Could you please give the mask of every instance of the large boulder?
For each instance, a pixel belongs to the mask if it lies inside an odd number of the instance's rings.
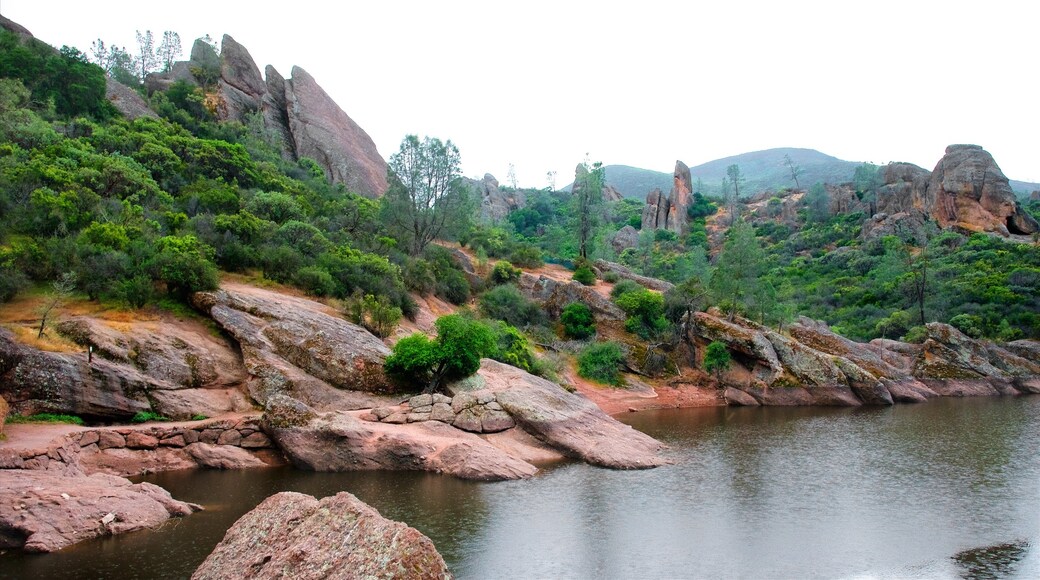
[[[106,77],[106,97],[119,112],[129,120],[133,120],[143,116],[157,118],[158,116],[149,106],[147,102],[134,90],[110,77]]]
[[[639,231],[630,225],[625,225],[614,234],[610,239],[610,243],[616,254],[620,255],[624,250],[637,247],[639,242]]]
[[[253,399],[264,405],[273,394],[287,394],[317,408],[353,409],[377,406],[386,402],[370,394],[394,392],[397,388],[383,372],[383,361],[390,351],[385,344],[366,330],[343,319],[328,307],[308,299],[285,295],[245,285],[225,284],[221,290],[194,294],[193,305],[208,314],[238,342],[246,368],[249,372],[248,389]]]
[[[387,190],[387,164],[381,156],[370,136],[347,115],[304,69],[294,66],[291,72],[291,78],[285,82],[285,95],[290,132],[293,138],[295,151],[298,157],[308,157],[318,162],[326,170],[326,175],[331,181],[344,184],[349,190],[367,197],[374,198],[381,196]]]
[[[901,162],[893,162],[881,168],[879,172],[879,178],[881,183],[876,195],[878,212],[893,215],[908,212],[913,209],[922,210],[923,199],[927,193],[931,172],[914,164]]]
[[[612,418],[593,403],[580,395],[568,392],[558,385],[511,366],[484,358],[478,373],[484,380],[485,388],[494,393],[497,401],[513,418],[520,427],[545,443],[570,457],[577,458],[594,465],[618,469],[642,469],[656,467],[668,462],[657,453],[664,447],[660,442]]]
[[[925,246],[930,238],[937,232],[936,224],[921,210],[912,208],[912,209],[890,215],[883,212],[875,214],[863,224],[862,237],[866,240],[879,239],[888,236],[894,236],[905,242],[921,247]]]
[[[318,414],[299,401],[278,394],[270,398],[263,420],[265,430],[296,467],[314,471],[346,471],[379,469],[425,471],[449,474],[463,479],[493,481],[528,478],[536,472],[536,468],[528,463],[510,456],[479,437],[437,421],[427,421],[404,424],[393,424],[362,420],[363,413],[342,412]]]
[[[265,73],[267,88],[261,103],[265,127],[277,137],[282,155],[285,159],[296,160],[295,144],[290,128],[288,108],[286,97],[286,80],[273,66],[267,65]]]
[[[0,549],[20,548],[28,552],[53,552],[77,542],[97,537],[157,527],[172,517],[188,515],[202,508],[175,500],[164,489],[149,483],[134,484],[122,477],[100,474],[88,476],[36,470],[0,469]]]
[[[977,145],[950,145],[932,173],[924,205],[924,209],[933,215],[942,227],[959,226],[969,230],[1019,234],[1031,234],[1040,230],[1036,221],[1022,210],[1008,181],[990,154]]]
[[[596,260],[594,266],[602,272],[616,274],[618,278],[631,280],[649,289],[661,292],[665,292],[673,288],[675,285],[667,281],[637,274],[631,270],[619,264],[603,260]]]
[[[302,580],[371,578],[376,579],[445,579],[453,577],[430,540],[414,528],[382,517],[377,511],[345,491],[319,500],[296,492],[281,492],[270,497],[236,521],[213,551],[192,575],[193,580],[271,579],[291,577]]]

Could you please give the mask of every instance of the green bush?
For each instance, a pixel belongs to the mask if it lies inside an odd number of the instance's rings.
[[[625,279],[616,283],[612,289],[610,295],[612,299],[616,299],[622,295],[631,292],[641,290],[644,288],[633,280]]]
[[[464,274],[458,270],[447,270],[438,278],[437,295],[454,304],[459,305],[466,303],[470,299],[471,288],[469,283]]]
[[[667,329],[668,323],[663,316],[664,310],[664,299],[662,295],[643,288],[621,294],[614,302],[630,317],[626,321],[625,326],[626,330],[646,339],[654,338]]]
[[[497,349],[494,334],[488,326],[482,322],[456,314],[440,317],[436,322],[437,338],[432,340],[421,333],[416,333],[397,342],[385,362],[385,372],[403,379],[425,385],[425,391],[435,391],[445,378],[469,376],[479,369],[481,358],[494,353]]]
[[[624,354],[620,346],[614,342],[596,342],[582,350],[578,358],[578,374],[582,377],[609,385],[620,386],[623,382],[620,370],[620,366],[624,359]]]
[[[928,337],[928,330],[923,326],[915,326],[910,329],[907,332],[901,339],[905,342],[915,344],[922,344]]]
[[[543,311],[537,304],[523,295],[517,287],[511,284],[505,284],[491,289],[483,294],[479,299],[480,310],[486,317],[505,321],[514,326],[522,327],[544,322],[545,318]]]
[[[512,263],[522,267],[531,269],[541,267],[544,263],[541,250],[532,245],[526,244],[521,244],[514,248],[508,257]]]
[[[531,373],[536,363],[536,361],[528,340],[517,328],[501,321],[496,321],[490,326],[494,334],[496,348],[489,356],[493,359],[516,367]]]
[[[572,302],[565,307],[561,313],[560,320],[564,328],[565,335],[570,338],[581,339],[587,338],[595,334],[596,330],[592,311],[587,305],[582,302]]]
[[[509,261],[502,260],[497,262],[488,277],[488,283],[491,285],[498,285],[511,283],[520,279],[522,272],[519,268],[514,267]]]
[[[312,295],[321,297],[332,295],[336,289],[336,282],[328,272],[322,268],[317,266],[310,266],[299,269],[294,277],[294,283],[300,288]]]
[[[605,282],[613,284],[619,282],[620,276],[616,272],[608,271],[603,274],[602,278]]]
[[[135,414],[130,421],[133,423],[142,423],[150,421],[157,421],[161,422],[170,421],[169,418],[157,413],[150,411],[142,411]]]
[[[595,284],[596,278],[594,271],[588,266],[583,265],[578,267],[573,274],[572,279],[586,286],[590,286]]]
[[[722,373],[730,367],[731,363],[731,356],[725,343],[718,341],[714,341],[708,345],[705,351],[703,362],[705,371],[716,376],[716,378],[720,378]]]
[[[402,271],[402,278],[407,288],[424,296],[433,293],[436,289],[438,284],[433,265],[425,259],[417,258],[407,258]]]
[[[152,261],[151,266],[154,278],[165,283],[169,292],[181,296],[186,296],[197,291],[216,289],[218,282],[217,267],[212,263],[213,249],[201,243],[195,236],[188,236],[168,236],[160,238],[156,242],[157,252]]]

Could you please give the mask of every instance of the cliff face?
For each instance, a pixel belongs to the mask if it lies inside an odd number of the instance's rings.
[[[666,198],[661,191],[656,189],[648,194],[642,217],[642,229],[666,229],[681,236],[686,233],[688,226],[687,210],[691,202],[692,190],[690,169],[682,162],[677,160],[673,174],[673,187]]]

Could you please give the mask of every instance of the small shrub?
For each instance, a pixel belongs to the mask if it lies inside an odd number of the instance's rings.
[[[634,291],[637,291],[643,289],[641,285],[631,280],[626,279],[618,282],[615,285],[611,290],[610,295],[612,299],[616,299],[624,294]]]
[[[336,290],[336,283],[332,276],[323,268],[316,266],[310,266],[299,269],[294,278],[294,281],[297,286],[312,295],[321,297],[332,295]]]
[[[452,270],[446,270],[439,276],[436,294],[453,304],[458,305],[464,304],[470,299],[471,287],[464,274],[458,270],[450,269]]]
[[[560,320],[563,325],[565,335],[570,338],[581,339],[587,338],[593,335],[596,331],[593,314],[590,308],[582,302],[574,302],[567,305],[561,313]]]
[[[705,371],[715,375],[717,379],[721,378],[721,373],[728,369],[731,363],[731,356],[725,343],[718,341],[714,341],[708,345],[705,351],[703,363]]]
[[[520,279],[522,272],[519,268],[514,267],[509,261],[502,260],[496,263],[488,278],[489,285],[498,285],[511,283]]]
[[[603,274],[602,278],[605,282],[612,283],[617,283],[620,278],[617,272],[609,271]]]
[[[536,268],[541,267],[544,263],[541,250],[533,245],[522,244],[516,247],[510,254],[509,258],[512,263],[525,268]]]
[[[505,321],[514,326],[521,327],[541,323],[544,319],[544,314],[541,308],[534,302],[522,294],[517,287],[511,284],[507,284],[493,288],[482,295],[479,300],[480,310],[486,317]]]
[[[619,366],[624,360],[624,354],[620,346],[614,342],[598,342],[590,345],[582,350],[578,358],[578,375],[584,378],[619,387],[623,382]]]
[[[490,358],[516,367],[529,372],[531,371],[536,362],[528,340],[518,329],[502,321],[497,321],[490,326],[495,336],[496,350],[490,354]]]
[[[131,423],[142,423],[150,421],[158,421],[162,422],[171,420],[169,418],[157,413],[150,411],[142,411],[135,414],[131,419]]]
[[[906,335],[901,339],[905,342],[915,344],[922,344],[928,337],[927,329],[923,326],[915,326],[907,331]]]
[[[203,414],[199,413],[201,414],[196,414],[192,415],[191,420],[194,421],[198,421],[205,420],[209,418],[207,415]]]
[[[402,273],[403,280],[407,288],[424,296],[433,293],[437,287],[437,278],[435,274],[433,266],[426,259],[410,259],[405,263]]]
[[[392,304],[386,297],[369,294],[362,296],[358,289],[344,304],[344,313],[350,321],[363,326],[375,335],[381,338],[387,337],[395,329],[403,314],[402,309]]]
[[[667,328],[668,324],[663,315],[664,311],[664,299],[662,295],[640,287],[640,289],[625,293],[615,299],[615,303],[629,316],[625,324],[626,330],[645,339],[649,339],[657,336]]]
[[[596,280],[595,274],[591,268],[587,266],[580,266],[573,273],[572,279],[584,285],[589,286],[594,285]]]

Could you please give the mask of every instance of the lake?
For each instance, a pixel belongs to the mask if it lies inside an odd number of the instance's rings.
[[[1040,397],[943,400],[884,408],[709,408],[633,413],[620,418],[667,443],[674,465],[646,471],[613,471],[571,462],[548,466],[530,481],[475,483],[424,473],[386,472],[319,474],[284,468],[230,472],[200,471],[172,472],[137,478],[163,486],[179,499],[203,504],[207,510],[156,530],[91,541],[51,555],[8,554],[0,557],[0,578],[186,578],[239,516],[273,493],[289,489],[321,497],[348,490],[390,518],[406,522],[430,536],[458,578],[1005,578],[1040,578]]]

